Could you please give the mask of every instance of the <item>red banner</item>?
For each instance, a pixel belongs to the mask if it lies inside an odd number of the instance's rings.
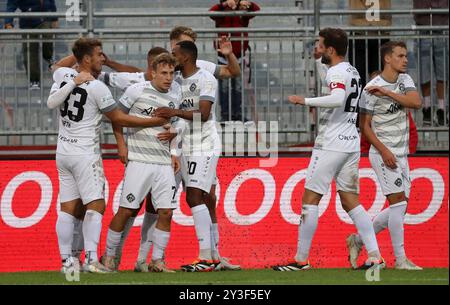
[[[280,158],[275,167],[260,167],[260,158],[221,158],[218,167],[218,213],[220,236],[220,251],[222,256],[228,257],[245,268],[260,268],[291,260],[296,251],[299,215],[306,171],[309,158]],[[0,272],[55,270],[61,268],[55,228],[58,204],[58,177],[54,161],[0,161]],[[405,246],[407,255],[417,264],[424,267],[449,267],[448,157],[417,157],[409,159],[411,171],[412,187],[405,223]],[[348,267],[345,239],[351,233],[357,231],[342,208],[333,183],[330,193],[323,198],[319,206],[320,215],[319,224],[311,249],[310,262],[315,267]],[[165,254],[169,267],[176,268],[195,259],[198,253],[198,247],[190,211],[180,190],[180,208],[175,211],[170,242]],[[107,207],[103,220],[103,228],[98,253],[104,253],[107,228],[115,211],[117,211],[124,168],[117,160],[105,160],[104,164],[107,181]],[[373,218],[386,205],[375,175],[367,158],[362,158],[360,165],[361,191],[361,202]],[[125,244],[122,269],[131,269],[137,256],[142,218],[142,210]],[[386,229],[378,235],[380,249],[389,266],[393,266],[394,260],[389,233]]]

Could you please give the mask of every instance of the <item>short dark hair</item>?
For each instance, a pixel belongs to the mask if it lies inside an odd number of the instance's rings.
[[[406,49],[407,49],[407,46],[405,42],[401,41],[389,41],[385,43],[380,47],[380,54],[383,65],[385,62],[384,60],[386,55],[391,55],[396,47],[400,47]]]
[[[169,51],[164,48],[160,47],[154,47],[148,51],[147,58],[153,57],[153,58],[161,54],[165,53],[169,53]]]
[[[184,26],[175,26],[171,31],[169,37],[170,40],[175,40],[179,39],[181,35],[186,35],[190,37],[191,37],[195,42],[197,38],[197,34],[191,28]]]
[[[347,53],[348,43],[348,37],[345,31],[341,29],[337,28],[324,28],[326,29],[322,29],[319,33],[320,34],[318,35],[324,39],[324,44],[326,48],[331,47],[333,47],[336,51],[337,55],[344,57],[345,57]]]
[[[181,41],[176,44],[179,46],[180,46],[180,51],[183,53],[188,55],[194,63],[197,59],[198,54],[198,50],[194,42],[188,41]]]
[[[94,38],[90,38],[82,37],[75,41],[74,46],[73,44],[72,50],[73,54],[77,60],[77,62],[81,62],[84,56],[87,55],[92,55],[95,47],[102,47],[102,42],[99,40]]]
[[[159,64],[166,64],[175,67],[177,63],[176,58],[172,55],[168,53],[161,53],[155,57],[152,63],[152,68],[155,72]]]

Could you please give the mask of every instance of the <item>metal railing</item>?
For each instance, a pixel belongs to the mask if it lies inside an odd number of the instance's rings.
[[[21,44],[39,43],[39,58],[42,58],[43,43],[51,41],[60,58],[69,52],[69,46],[78,36],[85,35],[100,37],[103,41],[105,53],[115,60],[145,68],[145,55],[152,46],[168,46],[168,34],[172,28],[133,27],[132,22],[128,28],[117,28],[94,25],[115,18],[165,18],[227,16],[254,16],[261,18],[272,16],[290,18],[307,17],[313,21],[306,24],[295,24],[289,27],[225,28],[217,29],[211,24],[211,28],[193,28],[200,35],[197,42],[201,59],[217,62],[217,57],[212,42],[219,32],[247,33],[252,55],[245,57],[241,76],[243,116],[255,121],[268,121],[275,120],[279,122],[280,142],[287,145],[311,142],[313,138],[312,125],[314,118],[305,108],[293,107],[287,101],[287,96],[293,94],[317,95],[320,87],[315,72],[313,53],[314,42],[321,27],[320,18],[324,16],[346,16],[366,13],[359,10],[320,10],[316,0],[313,10],[295,8],[273,12],[267,9],[255,13],[239,12],[208,12],[202,11],[173,13],[165,11],[107,12],[96,11],[88,0],[86,10],[79,13],[81,22],[73,28],[47,29],[22,29],[0,30],[0,120],[0,145],[43,145],[56,143],[57,125],[57,112],[48,110],[45,104],[52,81],[44,63],[40,60],[41,89],[33,91],[28,89],[29,72],[20,65],[20,55]],[[418,48],[421,40],[430,39],[434,41],[444,39],[444,55],[448,54],[448,26],[395,25],[388,27],[357,27],[344,25],[339,26],[348,31],[350,40],[354,42],[364,40],[366,44],[369,39],[387,39],[406,40],[410,46],[411,66],[410,72],[420,89],[422,70],[421,57]],[[448,135],[448,120],[446,116],[443,127],[433,121],[431,126],[422,127],[422,111],[413,112],[420,131],[420,145],[424,149],[448,150],[448,142],[442,135]],[[381,10],[380,14],[409,15],[416,13],[448,14],[447,9],[419,10],[402,9],[398,10]],[[65,12],[51,13],[0,13],[0,18],[13,17],[65,17]],[[448,74],[444,80],[446,109],[448,106]],[[114,143],[110,129],[106,128],[104,141]],[[448,59],[444,56],[443,67],[448,72]],[[434,74],[435,67],[430,64],[430,75]],[[431,83],[432,89],[436,82],[432,77]],[[437,110],[432,102],[432,114]],[[436,99],[433,89],[431,99]],[[115,90],[115,98],[121,94]],[[243,41],[244,37],[232,39]],[[31,38],[25,35],[40,35]],[[51,39],[44,36],[51,33]],[[64,51],[59,52],[58,47]]]

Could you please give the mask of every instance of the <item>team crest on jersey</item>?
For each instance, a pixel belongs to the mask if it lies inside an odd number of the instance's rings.
[[[402,184],[402,179],[398,178],[394,183],[397,187],[400,187]]]
[[[193,83],[193,85],[192,83],[189,89],[191,92],[194,92],[197,87],[196,84]]]
[[[175,109],[175,104],[173,102],[169,102],[169,107],[173,109]]]
[[[132,202],[135,200],[135,196],[131,193],[129,193],[126,197],[127,200],[129,200],[127,201],[131,203]]]
[[[400,83],[399,86],[399,88],[400,92],[404,94],[405,92],[405,87],[404,83]]]

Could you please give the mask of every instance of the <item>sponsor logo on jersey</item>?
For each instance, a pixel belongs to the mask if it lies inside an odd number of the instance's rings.
[[[389,107],[389,108],[386,112],[386,114],[394,114],[398,112],[401,108],[401,105],[397,103],[392,103]]]
[[[339,140],[346,141],[352,141],[358,139],[359,137],[355,135],[347,136],[343,135],[339,135],[338,138]]]
[[[402,180],[403,179],[399,178],[393,183],[398,187],[400,187],[402,184]]]
[[[189,99],[184,99],[182,103],[182,108],[189,108],[194,107],[194,100],[191,98],[187,98]]]
[[[131,193],[129,193],[126,197],[127,200],[129,200],[127,201],[131,203],[132,202],[135,200],[135,196]]]
[[[152,115],[152,113],[156,110],[155,107],[151,106],[151,107],[144,109],[141,111],[141,114],[148,115],[148,116]]]

